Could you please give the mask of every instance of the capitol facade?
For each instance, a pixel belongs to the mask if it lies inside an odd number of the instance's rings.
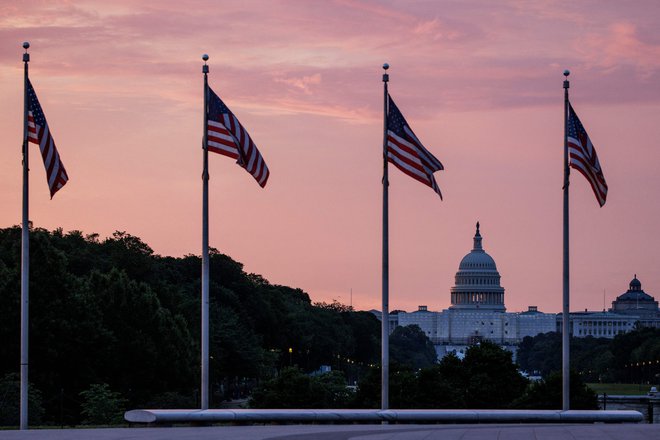
[[[555,331],[561,331],[562,314],[539,312],[535,306],[531,306],[525,312],[507,312],[505,306],[505,289],[500,285],[501,278],[494,260],[483,248],[480,226],[477,221],[472,250],[461,261],[455,277],[455,285],[450,289],[451,307],[439,312],[431,311],[424,305],[420,305],[417,311],[411,312],[399,311],[390,313],[389,320],[390,333],[398,326],[418,325],[433,343],[440,358],[451,352],[461,355],[468,347],[482,340],[488,340],[514,352],[524,337]],[[609,311],[570,313],[570,333],[576,337],[612,337],[631,330],[637,325],[660,327],[660,312],[657,301],[641,289],[641,283],[635,275],[628,291],[617,297]],[[381,319],[380,312],[373,310],[374,314]]]

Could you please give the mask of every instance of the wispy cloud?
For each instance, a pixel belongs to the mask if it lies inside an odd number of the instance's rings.
[[[310,86],[315,85],[321,84],[321,73],[317,73],[311,75],[299,77],[279,77],[275,78],[275,82],[285,84],[304,93],[308,95],[312,93]]]
[[[590,67],[603,69],[608,74],[629,66],[633,67],[639,79],[648,79],[658,75],[660,68],[660,42],[646,42],[641,39],[636,25],[625,21],[611,24],[604,32],[592,34],[586,37],[586,46],[582,51]]]
[[[387,60],[392,66],[392,86],[418,108],[431,105],[437,109],[468,110],[482,108],[546,105],[554,99],[554,90],[541,91],[567,67],[589,77],[589,83],[607,91],[619,76],[632,69],[641,86],[629,88],[624,99],[633,101],[660,100],[660,92],[650,91],[643,83],[658,76],[659,43],[642,39],[648,28],[625,20],[626,8],[594,9],[588,4],[565,4],[567,11],[551,2],[500,2],[496,6],[486,2],[411,3],[340,0],[333,2],[222,2],[222,6],[200,0],[192,3],[119,1],[107,6],[102,2],[72,3],[67,1],[35,2],[25,9],[7,5],[0,10],[0,67],[16,65],[21,41],[28,38],[33,42],[34,68],[51,76],[84,80],[90,88],[94,78],[100,89],[111,78],[124,78],[108,87],[118,93],[121,86],[128,93],[145,93],[142,77],[147,77],[162,93],[184,101],[191,96],[181,88],[198,70],[200,53],[211,53],[212,78],[254,107],[260,99],[272,103],[267,106],[282,112],[326,112],[325,108],[370,108],[376,113],[379,104],[365,101],[365,91],[377,85],[379,65]],[[581,31],[581,27],[595,20],[611,22],[602,30]],[[620,93],[604,93],[592,99],[621,100]]]
[[[508,294],[524,302],[530,289],[549,299],[555,292],[552,283],[530,284],[528,280],[556,278],[556,225],[546,213],[562,183],[552,170],[560,161],[562,70],[571,69],[571,93],[596,144],[612,190],[612,201],[589,222],[582,215],[594,204],[588,186],[576,181],[576,200],[588,201],[577,214],[576,228],[587,225],[583,238],[597,230],[622,251],[580,250],[584,261],[600,261],[600,272],[616,273],[621,262],[602,261],[603,255],[633,255],[637,260],[625,263],[653,273],[653,259],[639,251],[639,243],[648,243],[648,228],[633,228],[624,238],[608,236],[607,231],[624,229],[633,211],[636,219],[657,219],[658,211],[645,197],[660,186],[655,170],[658,108],[660,104],[660,4],[656,0],[502,1],[304,0],[143,0],[29,0],[0,3],[0,94],[5,112],[0,120],[6,158],[0,162],[1,222],[12,225],[20,208],[20,169],[22,41],[32,42],[30,72],[71,177],[71,184],[48,205],[35,203],[35,221],[49,227],[62,226],[106,233],[120,226],[145,238],[164,254],[196,251],[198,238],[189,218],[200,211],[192,189],[199,186],[202,89],[201,54],[209,53],[210,84],[249,129],[273,171],[265,192],[230,161],[214,158],[213,184],[224,189],[213,193],[223,212],[222,228],[260,231],[261,237],[218,233],[217,245],[277,282],[287,282],[323,292],[340,289],[337,272],[326,267],[343,267],[340,278],[362,292],[378,292],[377,278],[363,273],[364,262],[378,261],[377,229],[382,139],[382,62],[391,64],[389,89],[418,134],[448,168],[439,179],[447,197],[442,204],[409,178],[392,173],[394,203],[406,205],[393,219],[410,238],[399,242],[396,255],[416,269],[399,272],[393,291],[432,292],[451,286],[455,261],[469,246],[473,219],[489,217],[489,241],[500,256]],[[520,234],[538,239],[539,260],[520,261],[530,243],[515,238]],[[270,215],[267,229],[260,217],[249,215],[257,205]],[[227,205],[238,214],[224,216]],[[430,304],[444,301],[434,293]],[[431,256],[421,263],[419,253]]]

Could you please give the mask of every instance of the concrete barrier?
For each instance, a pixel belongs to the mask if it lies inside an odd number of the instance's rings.
[[[646,423],[660,423],[660,396],[656,395],[618,395],[600,394],[598,398],[600,408],[604,409],[619,410],[632,410],[639,411],[643,416]]]
[[[191,423],[351,423],[359,422],[366,423],[390,422],[395,423],[596,423],[637,423],[643,421],[643,415],[637,411],[611,410],[612,411],[548,410],[397,410],[305,409],[212,409],[206,410],[188,409],[172,410],[145,409],[127,411],[124,416],[129,423],[158,424]]]

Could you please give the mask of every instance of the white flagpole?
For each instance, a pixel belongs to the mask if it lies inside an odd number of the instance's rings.
[[[384,127],[383,150],[383,213],[382,246],[382,308],[381,331],[382,348],[381,355],[381,409],[385,410],[389,409],[389,252],[388,229],[388,188],[389,184],[388,179],[387,142],[387,127],[388,85],[389,75],[384,73],[382,78],[384,85]],[[386,62],[383,67],[386,73],[389,66]]]
[[[208,215],[208,182],[209,178],[208,167],[208,76],[209,68],[206,62],[210,56],[205,53],[202,57],[204,63],[202,71],[204,75],[204,115],[203,119],[204,123],[203,132],[203,200],[202,251],[202,287],[201,310],[201,380],[200,407],[203,411],[209,408],[209,238]]]
[[[30,46],[29,42],[24,42],[22,47],[26,50],[23,55],[24,69],[24,124],[23,147],[23,190],[22,213],[22,242],[21,277],[21,323],[20,388],[20,430],[28,430],[28,356],[29,326],[29,186],[28,135],[28,64],[30,57],[27,51]]]
[[[562,323],[562,408],[565,412],[570,409],[570,363],[569,359],[570,355],[570,312],[569,308],[570,296],[569,253],[569,177],[570,173],[568,147],[567,137],[568,133],[568,107],[569,103],[568,96],[569,83],[568,78],[570,72],[566,69],[564,72],[565,79],[563,83],[563,87],[565,91],[564,98],[564,175],[563,198],[563,300]]]

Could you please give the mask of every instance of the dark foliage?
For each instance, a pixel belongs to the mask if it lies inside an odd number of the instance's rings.
[[[0,426],[7,426],[18,427],[20,416],[20,375],[11,373],[4,376],[0,381]],[[28,387],[28,422],[32,425],[41,424],[44,411],[42,405],[42,398],[41,393],[31,382]]]
[[[296,368],[284,368],[278,376],[255,388],[250,400],[250,406],[254,408],[345,408],[352,397],[352,393],[348,390],[345,377],[339,372],[333,371],[318,375],[308,375]]]
[[[525,392],[523,396],[516,401],[513,406],[522,409],[562,409],[562,376],[560,372],[553,372],[545,379],[531,384]],[[570,408],[574,410],[598,410],[597,394],[587,386],[580,375],[571,371],[570,380]]]
[[[422,368],[428,367],[436,363],[437,359],[437,355],[434,347],[432,343],[423,331],[416,325],[396,327],[389,338],[390,356],[391,362],[408,366],[416,370]]]
[[[126,400],[122,398],[120,394],[109,389],[108,384],[93,384],[87,389],[79,394],[82,399],[81,412],[84,418],[82,423],[88,425],[109,425],[122,423],[123,419],[123,415],[126,410]]]
[[[518,373],[517,365],[512,362],[512,353],[492,343],[483,341],[477,346],[473,346],[468,349],[462,363],[465,369],[466,383],[466,403],[468,408],[506,408],[518,397],[522,394],[527,384],[527,380]]]
[[[109,389],[126,399],[126,408],[154,406],[173,407],[173,402],[190,407],[198,404],[200,317],[200,256],[190,255],[179,258],[161,257],[137,237],[119,231],[105,239],[75,231],[32,229],[30,233],[30,379],[43,395],[44,423],[77,424],[83,420],[80,407],[84,392],[93,384],[107,384]],[[306,372],[314,371],[324,364],[343,371],[354,381],[379,359],[379,322],[371,313],[355,312],[345,307],[315,307],[303,290],[271,284],[261,276],[244,272],[243,265],[212,249],[210,261],[211,380],[213,389],[212,407],[219,405],[221,400],[245,397],[257,382],[267,380],[283,367],[297,366]],[[0,229],[0,341],[0,377],[19,371],[20,331],[20,227]]]
[[[469,348],[463,361],[454,355],[445,356],[438,364],[415,371],[409,365],[391,364],[390,369],[390,407],[395,408],[466,408],[475,409],[480,408],[493,409],[510,408],[514,401],[522,396],[527,386],[527,380],[520,375],[510,353],[496,345],[488,342],[484,342]],[[355,407],[370,408],[378,408],[380,404],[380,369],[374,367],[360,383],[354,403]]]
[[[442,359],[439,364],[429,368],[423,369],[419,372],[417,390],[417,406],[420,408],[438,409],[459,408],[467,408],[467,387],[468,379],[466,376],[466,371],[461,360],[453,354],[449,354]]]
[[[612,368],[610,375],[614,380],[629,383],[658,383],[660,376],[660,329],[646,328],[638,328],[634,331],[616,336],[611,342]]]
[[[646,328],[638,328],[630,332],[617,335],[613,339],[588,337],[582,338],[571,338],[571,363],[585,382],[618,382],[637,383],[656,382],[660,369],[660,329]],[[561,370],[561,333],[552,332],[531,337],[525,337],[519,347],[517,360],[524,371],[540,373],[545,378],[552,372]]]

